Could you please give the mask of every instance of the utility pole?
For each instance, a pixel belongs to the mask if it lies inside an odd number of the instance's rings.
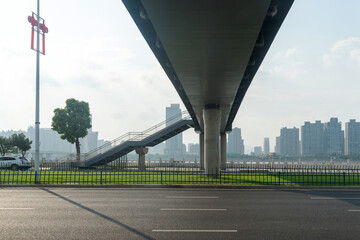
[[[31,41],[31,49],[36,51],[36,94],[35,127],[35,183],[39,183],[40,164],[39,157],[40,142],[39,139],[39,127],[40,123],[39,116],[39,101],[40,101],[39,97],[40,75],[40,53],[45,54],[45,34],[48,33],[48,29],[45,25],[45,20],[40,17],[40,0],[37,0],[37,13],[32,12],[32,16],[29,16],[28,19],[32,26]],[[34,31],[38,32],[37,33],[37,38],[36,49],[34,47]],[[42,51],[40,51],[40,33],[42,36]],[[42,23],[39,22],[42,20]],[[35,16],[36,14],[36,20]]]

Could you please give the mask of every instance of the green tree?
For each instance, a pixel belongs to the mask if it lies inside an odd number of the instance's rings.
[[[72,144],[76,143],[75,144],[77,153],[76,161],[80,161],[80,144],[79,139],[85,137],[88,133],[87,129],[91,128],[91,122],[89,106],[88,102],[80,101],[72,98],[66,100],[66,105],[64,109],[58,108],[54,109],[54,115],[52,119],[52,129],[56,131],[60,134],[61,139],[66,140]]]
[[[22,133],[19,134],[13,134],[11,137],[12,145],[17,148],[17,149],[22,155],[24,157],[27,151],[31,149],[32,140],[31,142],[28,137],[27,139],[26,136]]]
[[[15,149],[14,148],[13,143],[12,145],[12,140],[9,138],[4,137],[0,136],[0,154],[3,156],[8,153],[13,152],[14,152]]]

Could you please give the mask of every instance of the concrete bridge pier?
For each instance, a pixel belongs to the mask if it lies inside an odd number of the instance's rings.
[[[224,170],[226,169],[226,159],[227,155],[226,157],[227,143],[227,138],[226,133],[222,133],[221,136],[221,169]]]
[[[199,136],[200,154],[199,152],[200,158],[200,170],[204,170],[204,133],[200,133]]]
[[[221,112],[218,107],[210,106],[205,106],[205,109],[203,110],[204,132],[204,162],[205,174],[210,175],[218,175],[220,171],[220,128]]]
[[[140,148],[135,149],[136,153],[139,155],[138,162],[138,170],[140,171],[144,171],[146,170],[145,161],[145,156],[148,152],[148,148],[144,147],[140,147]]]

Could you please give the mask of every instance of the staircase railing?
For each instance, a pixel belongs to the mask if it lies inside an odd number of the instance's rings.
[[[99,154],[101,154],[126,142],[133,141],[141,141],[150,136],[162,130],[166,127],[170,125],[174,124],[182,120],[190,120],[191,116],[189,115],[188,111],[182,111],[182,112],[166,120],[161,122],[142,132],[129,132],[119,137],[100,146],[84,154],[80,154],[80,161],[85,161]],[[61,162],[66,160],[64,159],[69,157],[67,156],[58,160]],[[71,159],[70,161],[75,161]]]

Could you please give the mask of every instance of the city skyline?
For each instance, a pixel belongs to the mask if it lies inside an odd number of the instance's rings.
[[[97,1],[41,1],[41,15],[46,21],[49,31],[47,38],[47,56],[41,56],[40,128],[50,128],[54,108],[63,107],[66,99],[72,97],[89,102],[94,121],[93,126],[99,133],[99,138],[110,140],[130,131],[142,131],[162,121],[165,114],[165,107],[172,103],[180,103],[181,110],[185,108],[179,97],[121,2],[109,0],[104,4]],[[360,98],[356,95],[360,85],[357,79],[360,74],[360,35],[352,26],[360,24],[360,17],[356,11],[360,6],[359,1],[348,1],[346,5],[338,1],[321,0],[317,1],[304,0],[295,2],[274,41],[242,103],[233,125],[243,128],[242,135],[246,146],[261,146],[264,136],[270,138],[270,151],[273,151],[274,141],[280,128],[284,126],[301,126],[304,119],[317,119],[324,122],[335,115],[344,121],[360,118],[354,106],[360,105]],[[30,48],[30,37],[31,29],[27,19],[36,6],[35,1],[8,1],[2,1],[0,5],[1,9],[6,9],[0,16],[0,26],[5,34],[0,39],[0,63],[2,67],[0,74],[0,84],[2,91],[0,97],[2,118],[0,122],[1,130],[24,130],[34,125],[35,113],[35,54]],[[198,135],[191,129],[183,133],[184,143],[197,143]],[[16,101],[7,101],[16,95]],[[302,16],[306,11],[306,19]]]
[[[339,124],[344,136],[345,136],[345,128],[348,123],[355,121],[356,124],[358,124],[357,119],[351,118],[347,121],[338,121],[338,117],[330,117],[328,122],[319,120],[305,120],[301,126],[291,126],[299,129],[299,134],[300,148],[299,152],[304,151],[303,145],[301,142],[303,138],[303,131],[310,131],[302,128],[307,127],[317,128],[318,130],[322,128],[323,132],[318,134],[326,134],[325,130],[330,127],[326,127],[326,124],[331,124],[334,119],[336,119],[336,122],[332,124]],[[240,136],[241,145],[244,149],[244,154],[250,154],[254,151],[254,147],[260,146],[260,142],[253,145],[246,144],[246,139],[242,138],[242,129],[235,126],[232,132],[227,135],[227,141],[228,143],[227,148],[229,148],[229,142],[234,141],[234,137],[230,137],[235,133]],[[280,136],[275,136],[274,139],[267,137],[263,137],[262,147],[262,151],[265,155],[265,145],[267,145],[270,152],[276,152],[276,139]],[[150,153],[157,153],[162,154],[161,152],[165,150],[166,146],[166,141],[165,141],[151,148],[150,149]],[[34,128],[34,126],[28,126],[27,130],[21,129],[0,129],[0,134],[8,132],[15,133],[22,133],[29,132],[29,128]],[[184,142],[183,146],[186,148],[184,152],[189,153],[188,149],[188,145],[198,144],[198,139],[193,142]],[[114,139],[100,139],[99,137],[99,141],[105,143]],[[168,108],[174,107],[177,108],[181,104],[170,104],[170,107],[165,107]],[[321,148],[316,144],[311,147],[314,148]],[[325,148],[326,141],[324,140],[322,148],[323,148]],[[289,126],[279,128],[280,134],[282,128],[289,128]],[[321,150],[318,149],[318,154],[322,151],[327,151],[323,149]],[[230,149],[234,148],[231,142],[230,144]],[[40,128],[42,129],[51,130],[50,128]],[[345,153],[345,144],[342,148]],[[345,139],[342,139],[344,145],[345,143]],[[318,138],[325,137],[323,136],[317,136]],[[8,134],[2,134],[4,136],[8,136]],[[100,142],[98,145],[99,146],[103,145]],[[311,145],[306,145],[308,149]],[[311,150],[305,150],[306,153]],[[89,151],[92,149],[85,148]],[[96,132],[98,135],[99,133],[97,130]],[[312,121],[315,123],[310,123]],[[92,130],[90,132],[94,133]],[[179,112],[181,109],[178,109]],[[330,142],[327,144],[331,144]],[[330,147],[327,148],[330,149]]]
[[[50,128],[39,128],[41,152],[40,150],[40,159],[45,158],[48,160],[52,160],[64,158],[69,156],[69,154],[76,154],[76,149],[74,144],[72,144],[66,140],[61,138],[59,133],[55,131]],[[108,143],[106,140],[98,138],[98,132],[94,131],[90,128],[86,137],[80,139],[80,143],[81,155],[95,149],[103,144]],[[18,134],[23,133],[31,142],[31,149],[27,151],[27,155],[30,159],[34,157],[35,132],[33,126],[29,126],[26,131],[24,130],[14,130],[0,131],[0,136],[8,138],[14,134]]]

